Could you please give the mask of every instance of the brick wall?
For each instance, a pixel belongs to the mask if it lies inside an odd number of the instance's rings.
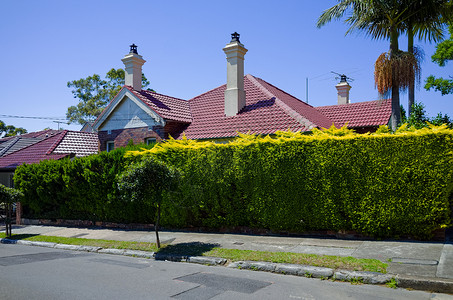
[[[110,135],[108,131],[98,131],[99,143],[99,151],[106,151],[106,146],[108,141],[114,141],[114,148],[125,147],[131,139],[134,144],[144,143],[147,138],[156,138],[157,141],[159,141],[163,138],[159,134],[163,135],[163,128],[156,126],[150,131],[148,127],[132,128],[113,130],[110,131]]]

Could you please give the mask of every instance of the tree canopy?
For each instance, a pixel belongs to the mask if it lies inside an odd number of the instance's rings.
[[[442,67],[444,67],[449,60],[453,60],[453,22],[449,26],[450,38],[445,40],[441,42],[436,46],[436,50],[432,57],[432,61]],[[439,91],[442,95],[453,94],[453,77],[449,75],[450,79],[445,79],[441,77],[438,78],[432,75],[430,75],[425,82],[425,89],[427,90],[434,89],[435,91]]]
[[[20,127],[16,128],[15,126],[11,125],[7,125],[2,121],[0,119],[0,138],[2,137],[6,137],[19,135],[27,133],[27,130],[23,128]]]
[[[176,189],[178,185],[180,177],[180,172],[151,157],[146,157],[139,162],[131,165],[119,176],[118,186],[125,200],[130,201],[136,201],[153,206],[157,209],[155,224],[156,239],[158,248],[160,248],[160,243],[158,231],[161,209],[164,199],[168,199],[169,192]]]
[[[122,68],[116,69],[113,68],[107,72],[104,80],[97,74],[76,80],[70,81],[66,84],[69,88],[73,88],[72,93],[74,97],[79,99],[79,103],[77,105],[69,107],[66,116],[70,123],[77,123],[82,125],[88,122],[94,121],[104,109],[110,100],[114,98],[123,86],[125,81],[125,72]],[[150,84],[144,74],[142,74],[142,87],[147,88]]]

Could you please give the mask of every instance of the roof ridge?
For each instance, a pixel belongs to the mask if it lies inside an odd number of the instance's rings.
[[[153,91],[143,90],[143,89],[138,93],[143,92],[149,94],[156,94],[167,97],[177,100],[184,101],[189,101],[187,100],[171,96]],[[133,92],[137,92],[139,91],[135,91],[132,87],[128,86],[126,86],[127,88]]]
[[[374,102],[379,103],[379,102],[384,103],[392,99],[377,99],[375,100],[363,101],[352,103],[340,104],[336,104],[320,106],[315,107],[316,109],[330,107],[342,107],[352,105],[361,105],[365,103],[370,103]]]
[[[68,132],[68,130],[63,130],[61,135],[54,143],[49,149],[46,153],[46,155],[50,155],[60,143],[66,135]]]
[[[267,84],[280,91],[283,93],[288,95],[300,101],[306,105],[311,107],[314,108],[316,108],[315,107],[303,101],[291,94],[270,83],[263,79],[258,77],[256,77],[250,74],[246,74],[255,78],[263,81]]]
[[[260,83],[258,81],[253,75],[247,73],[246,78],[249,80],[259,89],[267,95],[271,97],[275,98],[275,103],[286,113],[291,117],[301,124],[310,129],[314,127],[318,127],[317,125],[299,113],[293,109],[283,101],[276,96]]]

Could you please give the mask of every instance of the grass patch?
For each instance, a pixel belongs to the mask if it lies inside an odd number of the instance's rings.
[[[225,258],[234,261],[242,260],[261,261],[265,261],[277,263],[286,263],[307,265],[337,269],[342,269],[360,271],[368,271],[386,273],[387,264],[375,259],[361,259],[350,257],[346,257],[323,255],[297,253],[277,252],[254,251],[250,250],[240,250],[220,248],[215,248],[203,254],[205,255]]]
[[[25,240],[32,241],[49,242],[62,244],[77,245],[92,246],[106,248],[123,249],[138,250],[154,252],[158,250],[156,243],[121,241],[108,240],[96,239],[74,238],[52,236],[38,235],[16,235],[12,234],[14,235],[9,239],[18,240]],[[0,232],[0,238],[4,238],[5,234]]]
[[[196,243],[185,243],[173,245],[164,245],[162,249],[158,249],[155,243],[90,239],[61,237],[38,235],[13,235],[11,239],[48,242],[64,244],[93,246],[105,248],[126,249],[157,252],[167,254],[209,256],[224,258],[233,261],[249,260],[252,261],[264,261],[276,263],[283,263],[298,264],[349,270],[362,271],[368,271],[386,273],[388,264],[375,259],[362,259],[350,257],[346,257],[323,255],[296,253],[243,250],[220,248],[218,244]],[[5,234],[0,232],[0,238],[4,238]]]

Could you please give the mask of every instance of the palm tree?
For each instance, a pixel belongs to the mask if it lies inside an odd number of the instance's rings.
[[[421,49],[414,47],[414,36],[418,34],[418,39],[431,42],[438,42],[443,39],[443,28],[446,21],[452,18],[452,4],[450,0],[420,0],[418,1],[413,1],[413,5],[417,7],[413,11],[418,13],[408,17],[405,23],[407,29],[408,43],[408,52],[414,54],[419,60],[422,59],[423,54]],[[415,97],[415,83],[413,80],[408,87],[408,114],[411,115]]]
[[[408,88],[420,74],[420,63],[412,53],[406,53],[399,50],[398,39],[400,34],[407,31],[409,23],[411,24],[412,32],[417,32],[421,36],[431,36],[432,31],[428,30],[429,26],[423,27],[430,20],[435,20],[434,16],[422,18],[425,11],[433,12],[437,10],[433,9],[426,10],[428,0],[342,0],[336,5],[324,11],[318,20],[317,25],[319,28],[334,19],[339,19],[348,11],[352,8],[352,15],[345,20],[350,26],[346,34],[354,30],[360,30],[376,39],[384,38],[390,40],[390,48],[388,53],[381,54],[375,64],[375,83],[378,90],[381,95],[386,95],[391,93],[392,103],[391,127],[394,131],[401,120],[399,94],[399,91]],[[431,0],[431,2],[439,2],[440,0]]]

